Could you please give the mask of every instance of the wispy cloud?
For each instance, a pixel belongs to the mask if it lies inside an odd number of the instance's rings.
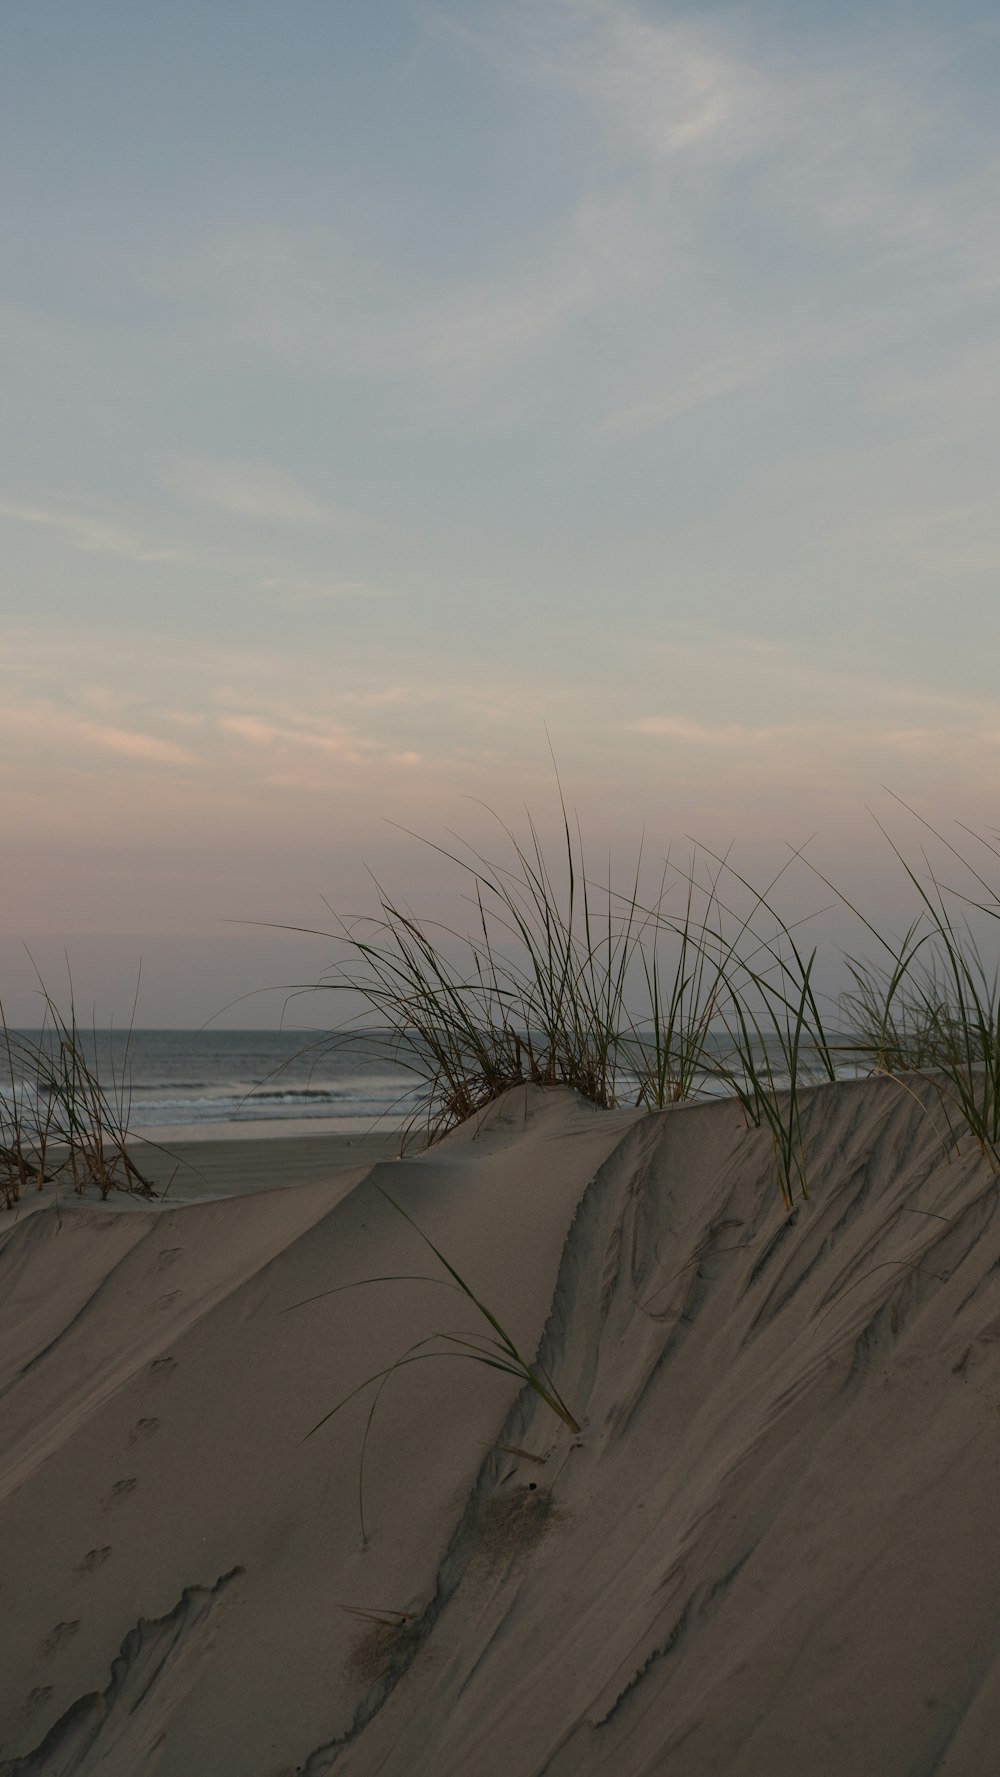
[[[997,277],[996,231],[990,225],[1000,156],[994,135],[971,118],[954,43],[901,19],[876,19],[860,53],[856,32],[830,33],[801,13],[802,29],[766,30],[752,11],[689,9],[685,17],[644,9],[626,0],[513,0],[490,20],[473,22],[457,7],[438,15],[445,27],[513,83],[542,85],[577,102],[589,121],[591,142],[585,165],[607,190],[644,179],[643,192],[651,229],[662,228],[666,216],[685,215],[694,241],[700,233],[699,212],[710,221],[720,196],[744,189],[759,221],[771,228],[795,226],[800,251],[812,238],[853,236],[867,248],[858,268],[903,257],[945,271],[953,290],[959,277],[989,283]],[[961,140],[960,172],[955,176],[955,150]],[[988,36],[983,53],[995,53]]]
[[[786,340],[750,341],[739,351],[725,351],[720,357],[710,353],[705,362],[692,371],[685,366],[680,371],[676,381],[626,406],[610,417],[608,427],[611,432],[640,433],[688,414],[712,402],[761,382],[778,366],[784,364],[802,349],[795,342]]]
[[[411,773],[425,763],[425,754],[412,745],[401,744],[391,725],[385,727],[363,719],[353,723],[300,715],[282,719],[269,711],[247,709],[233,713],[223,712],[215,717],[215,729],[232,750],[231,767],[267,787],[328,794],[343,781],[344,768],[364,772],[369,780],[390,781],[396,772]],[[431,769],[442,761],[431,759]]]
[[[180,745],[150,734],[115,728],[80,724],[81,736],[97,746],[127,758],[167,765],[190,767],[198,764],[195,755]]]
[[[256,583],[258,591],[269,596],[275,602],[297,607],[329,601],[379,597],[378,593],[362,578],[304,578],[290,574],[267,576]]]
[[[798,731],[793,725],[756,726],[736,723],[709,724],[672,716],[653,716],[639,719],[628,725],[632,732],[713,748],[735,749],[750,746],[769,745],[777,739],[786,739]]]
[[[656,19],[624,0],[516,0],[489,20],[453,8],[437,13],[438,25],[510,76],[561,88],[582,99],[610,133],[660,161],[700,148],[745,144],[768,125],[768,91],[753,66],[728,50],[723,35],[703,20]]]
[[[929,175],[919,149],[928,129],[944,136],[951,117],[948,78],[935,80],[941,46],[918,32],[904,60],[889,24],[873,33],[870,61],[859,61],[856,44],[814,31],[752,32],[740,12],[695,10],[672,17],[619,0],[512,0],[471,19],[467,8],[437,7],[433,20],[506,83],[514,106],[541,89],[552,99],[552,135],[538,134],[541,155],[577,140],[581,150],[543,224],[528,204],[523,221],[486,240],[479,216],[466,217],[472,250],[465,261],[459,230],[447,269],[367,223],[293,224],[267,216],[172,246],[143,274],[203,345],[325,373],[385,381],[417,376],[454,385],[535,356],[580,320],[622,310],[637,293],[660,292],[681,322],[678,366],[660,373],[664,343],[647,319],[654,391],[623,392],[614,425],[640,431],[760,379],[789,356],[824,349],[825,329],[809,327],[824,302],[815,285],[853,237],[852,287],[899,255],[921,267],[919,290],[981,275],[993,181],[988,169],[954,188]],[[337,506],[272,467],[195,461],[178,467],[172,482],[186,500],[252,521],[322,528],[345,520]],[[730,316],[739,302],[745,338],[734,342]],[[792,275],[783,285],[773,273],[785,261]],[[733,225],[747,209],[755,226]]]
[[[627,725],[631,733],[667,743],[690,753],[706,752],[726,760],[726,770],[735,777],[763,770],[804,785],[834,770],[855,781],[867,775],[871,789],[881,774],[917,764],[927,778],[945,781],[958,775],[994,774],[1000,761],[1000,710],[970,705],[962,719],[944,718],[936,724],[916,722],[905,726],[885,720],[870,706],[848,728],[827,710],[793,721],[771,724],[695,721],[682,716],[661,715],[639,719]]]
[[[645,715],[629,721],[631,732],[669,733],[675,723],[683,723],[693,738],[702,720],[694,705],[725,706],[731,715],[724,727],[755,733],[786,733],[790,723],[798,728],[849,723],[882,730],[945,729],[971,724],[984,733],[1000,728],[1000,697],[978,695],[968,680],[963,647],[950,667],[943,647],[926,644],[920,636],[900,636],[897,651],[873,651],[871,632],[848,622],[829,627],[820,646],[801,639],[758,636],[733,628],[721,629],[692,622],[667,622],[647,643],[647,669],[640,681],[648,688],[651,674],[674,681],[670,698],[655,699]],[[770,715],[775,709],[784,712],[784,722],[777,726]],[[765,720],[753,720],[758,711],[768,712]],[[713,732],[720,732],[718,724],[705,724]],[[956,669],[967,681],[956,680]]]
[[[769,94],[763,77],[752,65],[727,51],[723,41],[706,21],[655,19],[618,0],[589,0],[572,10],[577,30],[543,66],[550,78],[573,89],[589,103],[611,129],[657,160],[669,160],[692,151],[744,151],[769,131]]]
[[[399,263],[389,245],[362,289],[343,276],[343,242],[306,228],[235,229],[222,249],[217,242],[187,248],[183,297],[198,313],[197,327],[225,333],[226,348],[265,354],[327,374],[367,377],[380,382],[401,377],[461,378],[483,374],[527,355],[572,319],[648,283],[658,272],[664,252],[662,233],[652,232],[628,191],[597,192],[585,181],[579,193],[546,226],[495,249],[488,269],[442,276],[436,268]],[[169,479],[183,497],[202,505],[278,522],[339,523],[351,517],[292,484],[277,472],[248,465],[197,462],[181,465]]]
[[[307,723],[283,724],[254,713],[218,714],[215,723],[220,732],[251,744],[258,748],[293,747],[334,754],[356,762],[360,758],[363,747],[360,737],[349,733],[342,726],[331,724],[320,726]]]
[[[166,478],[169,485],[191,504],[262,524],[327,529],[334,529],[358,521],[358,516],[320,499],[301,486],[283,470],[264,465],[204,460],[188,460],[176,466]]]
[[[541,238],[524,243],[515,268],[502,266],[491,279],[461,285],[417,309],[401,326],[396,341],[397,353],[422,367],[455,375],[483,372],[524,355],[556,333],[567,322],[651,284],[658,274],[662,245],[654,241],[632,198],[624,193],[614,196],[585,195]]]
[[[199,764],[198,757],[188,748],[144,730],[97,722],[46,699],[34,698],[17,699],[9,697],[0,708],[0,732],[22,757],[36,764],[41,758],[55,754],[68,766],[75,769],[86,763],[88,756],[109,754],[137,763],[191,770]]]
[[[16,523],[48,530],[64,537],[71,547],[83,553],[113,556],[141,563],[180,562],[186,553],[182,546],[136,530],[105,517],[71,508],[0,497],[0,517]]]

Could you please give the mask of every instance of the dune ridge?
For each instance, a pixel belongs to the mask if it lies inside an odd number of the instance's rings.
[[[915,1076],[824,1085],[801,1095],[809,1198],[788,1213],[775,1186],[772,1143],[728,1100],[651,1113],[598,1113],[564,1089],[520,1088],[426,1153],[402,1160],[339,1155],[327,1178],[294,1179],[294,1143],[267,1143],[278,1190],[201,1191],[152,1204],[46,1207],[0,1231],[1,1773],[253,1777],[424,1777],[791,1773],[977,1777],[991,1766],[1000,1714],[1000,1542],[994,1525],[1000,1462],[1000,1282],[996,1178],[974,1146],[956,1152],[931,1085]],[[435,1263],[376,1187],[394,1194],[549,1372],[583,1427],[576,1439],[532,1392],[469,1363],[421,1363],[393,1378],[373,1427],[368,1464],[370,1543],[360,1546],[357,1460],[368,1407],[359,1397],[310,1439],[309,1428],[358,1382],[431,1333],[474,1324],[456,1292],[407,1282],[377,1284],[295,1307],[311,1294],[378,1274],[432,1271]]]

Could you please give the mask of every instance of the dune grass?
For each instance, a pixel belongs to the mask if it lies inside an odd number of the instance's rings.
[[[568,1086],[602,1109],[628,1104],[659,1110],[695,1097],[725,1093],[738,1097],[750,1122],[769,1128],[779,1184],[788,1205],[805,1185],[799,1128],[799,1091],[817,1077],[834,1078],[833,1052],[813,983],[814,952],[807,957],[771,895],[784,870],[760,893],[726,859],[697,848],[684,868],[665,861],[650,897],[643,896],[641,846],[620,889],[610,871],[599,881],[588,870],[580,829],[561,802],[562,842],[556,866],[550,865],[531,817],[525,845],[500,822],[509,858],[499,863],[476,851],[434,848],[464,876],[473,919],[465,933],[421,920],[378,886],[379,914],[338,925],[339,956],[321,985],[359,1000],[365,1009],[357,1025],[381,1039],[391,1060],[410,1069],[424,1086],[423,1133],[432,1142],[519,1084]],[[743,902],[740,912],[723,897],[730,888]]]
[[[392,1058],[413,1070],[426,1083],[425,1132],[429,1141],[471,1116],[516,1084],[568,1085],[599,1106],[611,1109],[618,1101],[625,1035],[630,1029],[625,987],[642,933],[656,913],[642,910],[634,890],[620,913],[606,891],[599,899],[587,870],[579,833],[574,834],[563,806],[563,882],[557,886],[533,822],[524,846],[504,827],[512,851],[509,865],[434,847],[464,875],[473,918],[466,934],[421,921],[376,885],[380,911],[375,917],[344,922],[340,929],[342,965],[324,984],[359,997],[374,1025],[386,1032]]]
[[[120,1073],[101,1074],[96,1030],[86,1031],[79,1025],[71,993],[68,1013],[64,1013],[42,984],[43,1025],[36,1034],[9,1028],[0,1005],[0,1201],[6,1209],[15,1206],[27,1189],[66,1181],[78,1195],[95,1186],[104,1200],[115,1190],[151,1197],[154,1189],[129,1152],[128,1042]]]
[[[388,1059],[412,1071],[424,1092],[420,1119],[426,1140],[434,1141],[517,1085],[568,1086],[602,1109],[635,1102],[657,1109],[700,1093],[714,1064],[707,1060],[711,1022],[717,1016],[732,945],[711,923],[719,910],[712,882],[666,864],[650,901],[639,892],[644,863],[641,847],[620,890],[611,874],[600,882],[590,873],[580,832],[561,803],[562,841],[555,865],[550,862],[531,818],[524,844],[502,823],[497,824],[509,851],[504,863],[473,850],[432,846],[462,878],[472,918],[463,932],[420,918],[376,883],[377,914],[339,920],[333,931],[310,932],[337,942],[337,957],[320,985],[360,1003],[362,1012],[338,1030],[341,1042],[360,1029],[369,1043],[381,1041]],[[666,903],[678,890],[681,902],[675,915]]]
[[[529,1387],[575,1436],[580,1432],[579,1424],[549,1375],[540,1365],[525,1358],[501,1322],[407,1211],[387,1192],[376,1186],[386,1201],[408,1223],[447,1273],[447,1277],[409,1273],[370,1277],[314,1294],[282,1311],[288,1313],[351,1289],[384,1283],[419,1282],[434,1284],[460,1292],[485,1321],[490,1332],[437,1332],[418,1340],[387,1366],[370,1374],[318,1420],[305,1437],[311,1438],[357,1396],[370,1388],[376,1388],[361,1441],[358,1477],[358,1506],[362,1543],[367,1545],[368,1531],[365,1510],[365,1470],[367,1449],[374,1419],[386,1385],[397,1372],[413,1363],[444,1359],[462,1359],[513,1377]]]
[[[808,1191],[801,1126],[803,1090],[860,1069],[897,1076],[917,1070],[932,1078],[957,1131],[967,1131],[1000,1170],[1000,995],[996,971],[985,961],[968,916],[991,931],[1000,917],[1000,894],[960,848],[933,832],[948,861],[965,873],[965,887],[947,886],[923,847],[919,868],[883,829],[901,868],[913,915],[900,938],[875,929],[847,894],[805,860],[808,869],[861,924],[875,956],[841,958],[852,986],[834,1003],[817,987],[818,953],[778,904],[786,872],[803,859],[794,849],[766,887],[758,890],[730,859],[697,845],[682,868],[667,858],[648,893],[642,845],[623,876],[591,871],[578,822],[571,820],[560,791],[561,839],[550,856],[530,815],[523,840],[499,820],[500,860],[462,843],[431,846],[458,874],[471,915],[464,930],[424,920],[376,883],[376,914],[343,920],[322,936],[336,940],[338,953],[321,983],[363,1008],[349,1023],[416,1076],[424,1137],[432,1142],[519,1084],[566,1085],[603,1109],[630,1104],[658,1111],[699,1096],[735,1096],[749,1122],[767,1130],[773,1145],[776,1181],[787,1207]],[[996,860],[1000,852],[988,839],[968,834]]]
[[[971,1135],[995,1171],[1000,1171],[1000,969],[986,959],[972,922],[974,917],[995,940],[1000,934],[1000,891],[968,856],[918,815],[913,816],[959,872],[958,881],[945,882],[924,844],[921,848],[923,870],[918,870],[882,828],[915,899],[917,912],[903,939],[895,945],[858,914],[881,953],[877,965],[848,959],[854,987],[848,998],[849,1016],[856,1030],[859,1049],[867,1055],[874,1071],[895,1074],[911,1071],[925,1075],[934,1086],[945,1112]],[[963,828],[974,844],[998,861],[1000,851],[988,837]]]
[[[931,1083],[947,1115],[955,1144],[970,1136],[1000,1172],[1000,973],[985,960],[971,918],[1000,935],[1000,894],[953,844],[934,833],[950,860],[966,872],[965,888],[947,884],[925,852],[920,870],[885,833],[916,907],[900,938],[880,931],[819,871],[813,873],[862,924],[876,959],[844,958],[851,987],[833,1003],[817,987],[817,950],[777,905],[784,873],[802,858],[796,850],[761,891],[726,857],[697,847],[684,870],[664,863],[651,896],[644,895],[642,847],[619,889],[610,871],[597,881],[587,868],[580,831],[561,804],[562,840],[556,867],[550,866],[533,822],[523,844],[501,824],[509,855],[501,864],[470,848],[438,851],[463,875],[473,919],[465,933],[425,922],[379,888],[379,914],[338,925],[339,955],[323,984],[360,1000],[394,1058],[410,1067],[425,1088],[424,1133],[433,1141],[517,1085],[567,1086],[605,1110],[623,1103],[661,1112],[698,1096],[727,1094],[771,1140],[776,1184],[787,1211],[809,1194],[803,1127],[803,1093],[860,1069],[895,1078],[910,1092],[914,1072]],[[346,1394],[311,1429],[312,1437],[361,1392],[374,1390],[362,1438],[357,1484],[362,1540],[366,1541],[365,1462],[373,1420],[389,1380],[410,1363],[458,1357],[519,1379],[576,1435],[581,1427],[550,1378],[522,1355],[500,1322],[400,1204],[388,1198],[435,1256],[446,1275],[408,1277],[457,1290],[485,1320],[487,1333],[440,1332],[421,1338]],[[340,1289],[403,1280],[375,1276]]]
[[[774,890],[788,867],[787,863],[764,891],[755,890],[748,880],[727,863],[725,868],[750,899],[751,912],[742,922],[721,969],[726,992],[719,996],[718,1019],[728,1041],[728,1053],[717,1054],[714,1077],[739,1100],[749,1124],[766,1128],[771,1138],[777,1182],[786,1207],[791,1209],[797,1194],[807,1197],[808,1187],[801,1127],[802,1088],[837,1078],[837,1037],[828,1031],[814,980],[817,952],[814,946],[807,954],[796,937],[796,927],[782,918],[775,907]],[[759,915],[770,921],[766,936],[759,933]]]

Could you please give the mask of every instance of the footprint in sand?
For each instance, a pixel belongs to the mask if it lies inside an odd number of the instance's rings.
[[[112,1545],[106,1545],[101,1547],[89,1550],[83,1559],[73,1571],[77,1575],[83,1576],[94,1572],[100,1567],[112,1556]]]
[[[154,1307],[162,1311],[168,1308],[181,1299],[183,1292],[180,1290],[175,1290],[164,1295],[155,1301]]]
[[[18,1718],[22,1720],[28,1717],[49,1700],[53,1693],[53,1687],[48,1685],[34,1687],[18,1711]]]
[[[131,1428],[128,1435],[128,1444],[131,1446],[148,1437],[155,1431],[159,1423],[158,1417],[154,1416],[141,1417]]]
[[[101,1502],[101,1511],[107,1511],[121,1503],[138,1486],[138,1479],[134,1475],[120,1479],[116,1482]]]
[[[169,1268],[183,1251],[180,1246],[161,1250],[157,1256],[156,1267],[157,1271],[163,1271]]]
[[[41,1644],[40,1649],[41,1656],[46,1658],[50,1657],[75,1635],[81,1626],[79,1618],[58,1623],[52,1630]]]
[[[176,1366],[177,1360],[172,1356],[166,1355],[153,1360],[148,1366],[148,1374],[155,1379],[165,1379]]]

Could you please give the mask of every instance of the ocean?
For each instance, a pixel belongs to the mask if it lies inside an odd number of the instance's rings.
[[[426,1086],[416,1073],[392,1061],[390,1033],[371,1032],[324,1038],[308,1031],[138,1030],[96,1032],[97,1075],[110,1098],[127,1106],[127,1127],[137,1132],[219,1124],[247,1126],[331,1119],[345,1135],[404,1125],[426,1105]],[[8,1059],[0,1055],[0,1125],[11,1088]],[[633,1102],[637,1081],[625,1070],[619,1079],[620,1103]],[[83,1030],[76,1036],[86,1062],[93,1063],[95,1033]],[[699,1092],[713,1097],[725,1087],[707,1074],[699,1079]],[[16,1081],[16,1095],[26,1110],[33,1095],[28,1079]],[[858,1069],[846,1056],[838,1073],[851,1078]],[[34,1044],[41,1032],[22,1032]],[[780,1056],[771,1060],[780,1079]]]
[[[354,1034],[347,1043],[303,1031],[137,1030],[96,1032],[97,1071],[104,1087],[122,1088],[129,1109],[128,1126],[135,1131],[197,1125],[335,1119],[358,1130],[384,1119],[398,1125],[412,1115],[420,1100],[419,1082],[413,1073],[393,1063],[386,1053],[385,1036]],[[80,1032],[79,1040],[88,1064],[93,1059],[95,1032]],[[40,1032],[23,1033],[37,1041]]]

